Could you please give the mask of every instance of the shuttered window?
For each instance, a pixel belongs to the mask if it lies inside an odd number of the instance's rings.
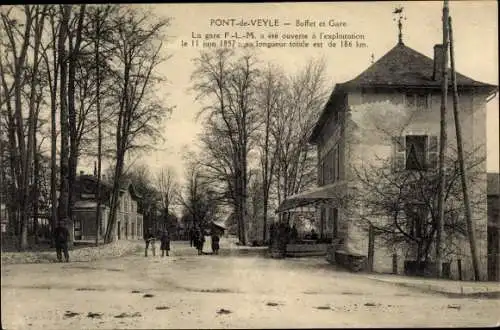
[[[437,136],[429,135],[405,135],[393,139],[393,148],[394,152],[393,161],[393,167],[395,171],[408,170],[422,170],[435,169],[438,164],[438,141]]]

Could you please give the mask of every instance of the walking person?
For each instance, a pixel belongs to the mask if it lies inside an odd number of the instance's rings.
[[[68,244],[69,236],[69,232],[66,227],[66,223],[65,219],[59,222],[58,225],[54,230],[54,239],[56,251],[58,262],[62,262],[62,254],[64,254],[65,262],[69,262]]]
[[[160,239],[161,245],[160,247],[162,254],[161,253],[162,258],[166,253],[166,256],[169,256],[170,244],[170,239],[169,234],[167,230],[164,230]]]
[[[144,238],[145,242],[145,257],[149,256],[148,255],[148,249],[150,245],[151,247],[153,255],[154,257],[155,255],[155,235],[153,234],[153,230],[150,228],[149,228]]]
[[[220,238],[217,234],[218,233],[213,233],[211,238],[212,250],[215,255],[218,255]]]

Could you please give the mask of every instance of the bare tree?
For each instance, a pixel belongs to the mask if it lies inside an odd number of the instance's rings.
[[[262,120],[260,124],[260,128],[256,136],[256,142],[260,158],[262,190],[263,224],[262,240],[266,242],[268,212],[271,188],[275,174],[277,155],[276,141],[273,140],[272,129],[273,120],[281,110],[282,113],[287,103],[286,94],[287,96],[286,85],[287,79],[282,69],[270,64],[263,73],[258,85],[256,94],[257,106],[261,113]]]
[[[202,173],[203,166],[196,160],[189,163],[186,173],[187,184],[185,193],[180,195],[179,200],[184,208],[184,213],[189,214],[194,226],[203,228],[211,221],[215,219],[218,209],[218,205],[216,196],[213,190],[211,189],[207,179]]]
[[[118,101],[115,140],[116,138],[116,158],[112,194],[111,207],[105,241],[109,242],[113,239],[120,182],[124,167],[124,158],[127,152],[137,150],[144,150],[149,146],[144,143],[140,145],[141,139],[154,138],[160,136],[157,130],[157,126],[171,109],[157,103],[154,99],[154,85],[162,79],[155,75],[155,70],[163,60],[161,55],[162,43],[162,30],[168,25],[168,21],[154,19],[152,13],[143,12],[133,8],[122,8],[116,17],[115,43],[116,47],[114,59],[116,82],[115,94]]]
[[[199,57],[194,60],[195,69],[192,75],[193,89],[198,92],[197,101],[208,101],[208,105],[200,112],[206,116],[205,125],[205,137],[203,141],[207,146],[208,159],[207,166],[215,171],[217,175],[225,180],[225,185],[230,197],[238,223],[238,234],[241,244],[246,244],[245,221],[247,214],[248,153],[249,153],[252,136],[257,128],[257,120],[258,114],[255,107],[255,90],[258,74],[257,62],[255,56],[248,54],[237,56],[231,49],[219,49],[212,52],[202,52]],[[220,145],[224,140],[225,146]]]
[[[2,82],[9,123],[9,136],[12,159],[12,172],[16,180],[15,186],[15,194],[17,201],[17,208],[15,216],[18,221],[20,238],[19,246],[22,250],[28,246],[28,234],[27,227],[32,205],[29,200],[30,182],[32,175],[32,163],[35,145],[37,101],[39,100],[39,81],[40,47],[43,28],[47,10],[47,6],[32,6],[24,5],[24,22],[18,21],[13,14],[12,8],[1,14],[3,29],[8,39],[3,44],[7,50],[6,55],[0,56],[0,70],[2,74]],[[26,102],[28,110],[27,121],[27,133],[25,129],[25,120],[23,112],[23,90],[27,86]],[[21,46],[18,50],[18,40],[21,40]],[[8,73],[12,74],[10,79],[6,78]],[[11,87],[8,86],[8,80],[12,81]],[[13,97],[14,107],[10,104]],[[11,60],[7,55],[13,55]],[[31,45],[32,52],[28,53]]]
[[[164,214],[167,218],[171,211],[170,209],[171,205],[175,202],[178,197],[178,189],[179,189],[174,170],[170,167],[166,167],[159,172],[156,179],[157,183],[157,190],[161,197],[161,202]]]
[[[315,177],[316,162],[314,151],[308,140],[310,134],[326,100],[325,75],[325,62],[321,60],[311,60],[300,72],[289,79],[285,92],[287,104],[279,108],[272,120],[272,132],[277,148],[276,190],[278,203],[287,197],[313,185]]]

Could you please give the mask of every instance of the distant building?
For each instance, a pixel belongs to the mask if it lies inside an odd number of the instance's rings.
[[[90,175],[85,175],[81,174],[76,179],[74,191],[75,193],[75,202],[73,210],[74,222],[74,233],[75,241],[82,240],[95,240],[97,224],[96,222],[97,192],[97,177]],[[138,239],[143,237],[143,216],[138,212],[137,203],[139,197],[135,191],[134,186],[130,183],[126,183],[121,186],[116,218],[115,235],[116,239]],[[104,237],[108,221],[110,209],[111,185],[105,181],[101,181],[100,185],[101,189],[99,237]]]

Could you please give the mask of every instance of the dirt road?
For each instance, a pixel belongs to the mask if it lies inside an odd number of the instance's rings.
[[[499,323],[500,300],[489,299],[449,298],[373,280],[364,275],[333,270],[323,259],[296,259],[278,260],[247,256],[199,256],[185,243],[173,242],[171,257],[146,257],[140,252],[127,257],[89,262],[13,265],[2,266],[2,326],[6,329],[40,329],[181,328],[233,328],[364,327],[491,326]]]

